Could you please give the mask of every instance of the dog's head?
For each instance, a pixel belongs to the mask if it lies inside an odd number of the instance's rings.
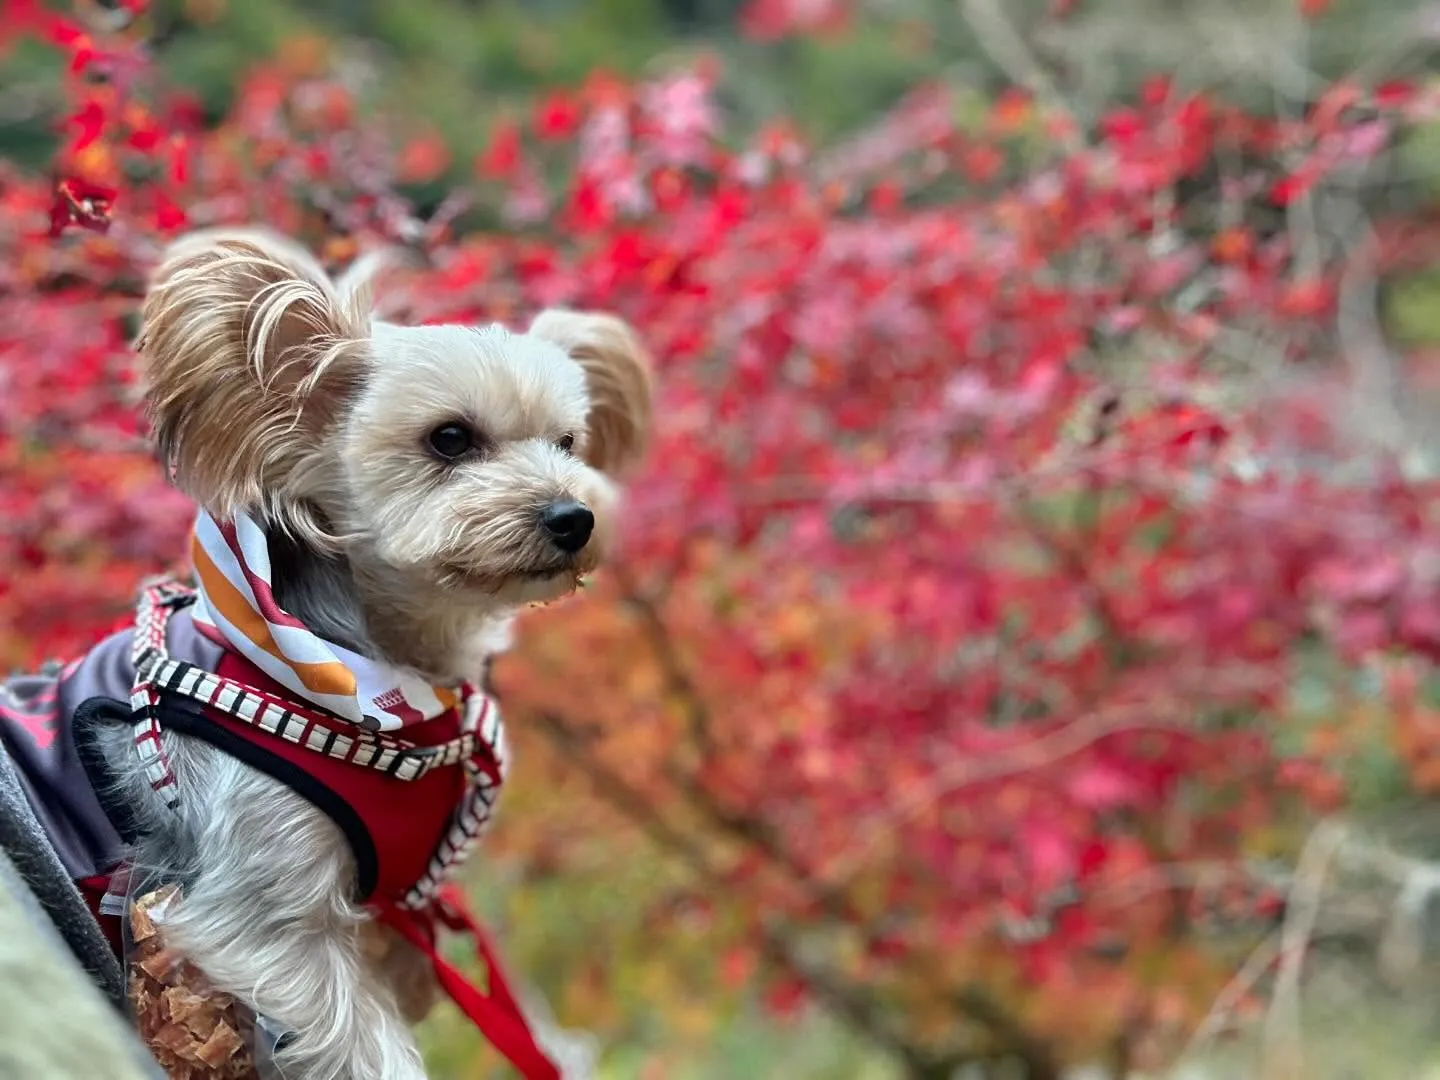
[[[138,346],[145,365],[148,407],[159,448],[181,488],[218,518],[244,512],[320,551],[357,556],[373,571],[494,606],[550,599],[569,591],[603,556],[616,504],[616,480],[644,451],[652,416],[648,360],[628,325],[609,315],[561,310],[543,311],[523,334],[491,326],[403,327],[372,321],[370,287],[362,272],[332,282],[313,256],[289,242],[260,231],[196,232],[167,251],[147,296]]]

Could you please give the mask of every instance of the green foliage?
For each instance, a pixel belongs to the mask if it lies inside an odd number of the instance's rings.
[[[1440,345],[1440,271],[1428,271],[1415,274],[1393,283],[1387,291],[1385,316],[1388,325],[1397,340],[1409,345]]]

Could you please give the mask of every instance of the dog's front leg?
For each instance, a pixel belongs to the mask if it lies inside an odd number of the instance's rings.
[[[168,937],[217,987],[231,993],[292,1033],[276,1056],[286,1080],[424,1080],[422,1059],[392,991],[362,956],[360,934],[365,915],[352,901],[353,860],[343,834],[328,818],[277,782],[229,758],[203,751],[207,795],[193,830],[197,854],[178,911],[165,922]]]
[[[375,978],[390,988],[404,1018],[412,1024],[421,1023],[444,994],[436,977],[433,961],[394,931],[379,922],[369,921],[361,927],[362,950]]]

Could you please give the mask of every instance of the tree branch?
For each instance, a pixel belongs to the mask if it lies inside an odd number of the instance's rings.
[[[714,756],[717,750],[712,734],[708,709],[675,646],[658,608],[650,598],[642,593],[627,568],[618,565],[611,569],[621,588],[626,603],[639,614],[646,638],[660,666],[669,691],[682,701],[688,728],[702,756]]]

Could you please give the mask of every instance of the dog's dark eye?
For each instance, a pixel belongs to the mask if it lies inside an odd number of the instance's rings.
[[[439,456],[446,459],[456,459],[469,451],[475,446],[473,433],[463,425],[456,423],[447,423],[432,430],[428,437],[428,445]]]
[[[574,434],[566,433],[559,438],[556,442],[556,446],[562,451],[568,453],[573,449],[575,442]]]

